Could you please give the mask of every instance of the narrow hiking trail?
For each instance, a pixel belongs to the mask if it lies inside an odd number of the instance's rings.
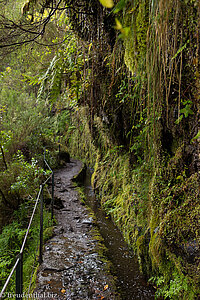
[[[114,279],[106,270],[106,264],[97,252],[98,241],[94,237],[92,230],[94,226],[92,217],[89,215],[89,211],[79,199],[78,191],[75,188],[72,181],[73,177],[79,174],[83,167],[82,161],[72,160],[65,167],[55,172],[55,196],[57,199],[55,206],[54,213],[58,224],[54,228],[54,236],[45,244],[44,249],[43,262],[40,267],[37,276],[37,283],[34,293],[38,299],[107,299],[120,299],[115,291]]]

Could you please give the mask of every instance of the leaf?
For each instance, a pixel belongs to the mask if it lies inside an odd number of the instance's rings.
[[[181,116],[175,121],[175,124],[179,124],[183,118],[183,115],[179,115]]]
[[[114,4],[113,0],[99,0],[100,2],[104,7],[111,8],[115,5]]]
[[[120,11],[124,8],[126,4],[125,0],[120,0],[116,5],[114,9],[113,8],[113,13],[118,13]]]
[[[180,110],[180,113],[184,114],[185,118],[187,118],[190,113],[191,115],[195,113],[191,110],[190,105],[186,105],[183,109]]]
[[[189,43],[189,39],[183,46],[179,48],[177,52],[172,58],[172,60],[176,58],[178,55],[180,53],[186,48],[188,43]]]
[[[123,27],[120,21],[116,18],[115,20],[116,24],[115,28],[118,30],[122,30],[123,28]]]
[[[180,175],[175,178],[178,180],[179,180],[183,181],[184,179],[182,175]]]
[[[199,137],[200,139],[200,129],[197,134],[194,138],[192,138],[191,142],[193,142],[193,141],[198,139]]]
[[[64,289],[65,288],[61,289],[61,293],[63,293],[63,294],[67,291]]]
[[[93,44],[91,42],[88,47],[88,52],[90,53],[91,48]]]

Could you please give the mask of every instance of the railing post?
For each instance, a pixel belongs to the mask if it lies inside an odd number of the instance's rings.
[[[23,253],[19,253],[19,257],[18,255],[19,260],[16,268],[16,299],[20,299],[21,300],[23,297]]]
[[[45,171],[46,166],[46,162],[45,164],[46,158],[46,148],[44,148],[44,155],[43,159],[44,169]]]
[[[39,255],[39,263],[41,264],[43,261],[43,257],[42,259],[43,253],[43,183],[42,185],[41,191],[40,202],[40,240]]]
[[[54,200],[54,173],[52,170],[52,194],[51,209],[51,219],[53,219],[53,214]]]

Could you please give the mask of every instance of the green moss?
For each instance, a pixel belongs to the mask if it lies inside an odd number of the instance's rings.
[[[149,11],[149,1],[144,0],[139,3],[139,5],[135,4],[132,10],[132,13],[128,12],[125,17],[125,25],[130,27],[128,35],[124,38],[125,52],[124,58],[125,63],[131,72],[134,73],[137,71],[137,68],[140,64],[140,59],[144,60],[146,56],[147,34],[149,23]]]
[[[198,174],[194,174],[187,178],[187,170],[184,164],[184,144],[174,149],[174,155],[170,158],[160,159],[159,164],[151,163],[151,160],[142,164],[136,168],[130,164],[128,153],[123,153],[120,148],[111,143],[109,136],[103,128],[99,118],[94,117],[94,122],[97,126],[96,137],[97,143],[95,143],[90,134],[88,135],[89,127],[82,114],[81,116],[83,125],[81,131],[73,133],[73,147],[75,147],[75,143],[79,143],[79,148],[76,153],[80,157],[87,157],[94,167],[94,172],[92,176],[92,185],[99,194],[99,200],[106,211],[117,225],[123,234],[125,239],[138,255],[141,271],[149,276],[153,276],[158,287],[157,295],[167,296],[172,298],[173,290],[175,300],[179,292],[183,298],[193,299],[199,292],[199,260],[190,261],[188,250],[193,246],[195,251],[199,251],[199,218],[200,210],[198,196]],[[83,139],[87,137],[89,142]],[[107,249],[101,249],[102,253]],[[93,150],[93,154],[88,154]]]
[[[135,69],[136,59],[136,52],[135,48],[136,40],[134,35],[134,31],[132,28],[131,31],[128,36],[129,37],[126,37],[124,41],[125,49],[124,59],[125,63],[131,72],[134,73]]]
[[[78,112],[78,113],[73,115],[72,118],[72,123],[74,127],[79,129],[75,130],[70,130],[67,135],[66,137],[67,143],[67,148],[69,152],[71,157],[75,157],[80,159],[84,162],[87,162],[87,165],[94,166],[94,165],[96,158],[96,148],[95,148],[92,136],[89,125],[90,119],[89,121],[88,114],[88,108],[86,107],[82,107]]]
[[[44,243],[48,240],[53,236],[53,226],[46,228],[44,231],[43,235]]]
[[[138,9],[138,13],[136,18],[136,22],[137,42],[137,48],[141,56],[144,57],[146,53],[147,34],[148,24],[148,11],[149,1],[145,1],[143,0],[140,4]]]
[[[99,168],[100,159],[100,155],[98,151],[96,158],[95,165],[94,164],[94,169],[91,179],[91,184],[94,190],[96,187],[96,182],[97,184],[96,180],[97,182],[96,177],[98,176],[97,172]]]
[[[137,248],[137,253],[139,258],[142,254],[143,254],[145,246],[145,236],[144,235],[140,236],[137,240],[136,244]]]
[[[150,259],[148,247],[149,243],[149,230],[146,230],[144,234],[139,237],[136,242],[137,252],[138,257],[140,265],[141,272],[144,274],[150,274],[152,269],[151,261]]]
[[[183,147],[179,147],[174,156],[167,165],[167,168],[163,166],[162,171],[157,173],[151,184],[151,203],[152,215],[150,223],[151,233],[151,240],[149,245],[149,249],[153,266],[153,271],[163,276],[163,281],[158,291],[158,295],[167,296],[173,299],[178,299],[181,294],[184,299],[194,299],[199,292],[200,279],[199,274],[200,263],[197,256],[200,251],[200,243],[199,239],[200,233],[199,218],[200,208],[198,192],[198,174],[194,174],[187,179],[183,174],[184,180],[178,177],[183,167]],[[177,289],[175,289],[175,282],[177,285]],[[174,289],[174,296],[171,295]]]

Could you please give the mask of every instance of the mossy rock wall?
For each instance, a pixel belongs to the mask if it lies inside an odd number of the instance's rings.
[[[116,39],[114,47],[97,51],[98,62],[94,59],[92,69],[97,71],[92,81],[92,93],[97,86],[100,91],[95,99],[88,96],[85,107],[81,107],[73,114],[72,125],[77,129],[69,133],[67,145],[71,154],[82,159],[93,168],[92,184],[97,193],[102,206],[118,226],[129,244],[137,253],[141,269],[158,288],[157,295],[172,299],[197,299],[200,294],[200,280],[199,276],[200,260],[199,187],[200,178],[199,109],[200,92],[199,77],[199,26],[200,10],[199,1],[194,0],[158,1],[136,0],[138,1],[125,1],[117,16],[121,23],[120,39]],[[111,14],[105,8],[103,13],[104,19]],[[106,63],[106,68],[99,67],[100,55],[102,64]]]
[[[179,148],[170,160],[163,163],[155,170],[152,162],[144,163],[136,168],[131,164],[130,155],[124,151],[122,146],[117,146],[109,142],[109,137],[99,118],[95,117],[94,126],[96,126],[96,142],[88,131],[86,107],[80,111],[80,119],[75,118],[73,122],[81,124],[79,132],[75,131],[70,138],[71,142],[68,146],[71,154],[82,159],[94,169],[92,177],[92,186],[96,191],[98,198],[106,212],[110,216],[120,229],[129,245],[137,253],[142,272],[148,276],[158,287],[157,295],[168,296],[173,299],[177,299],[181,296],[185,299],[194,299],[200,293],[199,288],[199,260],[200,248],[199,215],[200,211],[199,196],[198,174],[196,173],[187,178],[184,172],[180,173],[183,150]]]

